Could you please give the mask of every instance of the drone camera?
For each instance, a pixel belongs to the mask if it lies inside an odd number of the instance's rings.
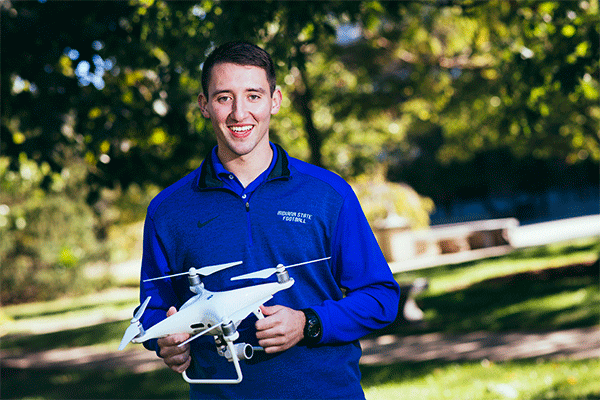
[[[238,359],[243,360],[249,360],[253,357],[254,353],[254,348],[250,344],[244,343],[233,344],[234,352]],[[228,347],[223,354],[229,361],[233,361],[233,357]]]
[[[251,345],[247,344],[246,343],[243,347],[243,355],[245,359],[250,359],[252,358],[254,353],[254,349]]]

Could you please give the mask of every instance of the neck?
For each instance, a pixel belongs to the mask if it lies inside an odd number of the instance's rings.
[[[221,162],[227,171],[229,171],[235,175],[243,186],[246,187],[268,168],[271,163],[273,156],[273,151],[269,145],[264,150],[259,152],[255,151],[245,155],[239,156],[229,159],[222,157],[218,150],[217,153]]]

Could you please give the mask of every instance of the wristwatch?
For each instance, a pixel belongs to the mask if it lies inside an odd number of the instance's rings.
[[[300,310],[304,313],[306,318],[306,322],[304,328],[304,343],[308,345],[313,345],[317,344],[320,340],[322,336],[322,327],[320,319],[318,315],[314,310],[308,308]]]

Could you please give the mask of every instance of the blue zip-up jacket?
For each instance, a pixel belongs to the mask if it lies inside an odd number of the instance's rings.
[[[282,264],[287,265],[330,256],[329,260],[288,269],[296,284],[276,294],[266,305],[281,305],[296,309],[313,308],[322,321],[323,333],[319,344],[311,347],[300,344],[286,351],[272,355],[259,352],[250,360],[242,362],[243,381],[236,385],[190,385],[191,398],[304,398],[313,399],[336,398],[363,398],[358,364],[361,354],[359,338],[392,322],[398,311],[399,289],[351,187],[336,174],[290,157],[281,147],[274,145],[274,159],[263,181],[244,198],[228,187],[217,174],[212,151],[199,168],[160,193],[149,206],[144,229],[144,246],[141,280],[187,271],[192,268],[241,260],[243,264],[213,274],[202,279],[207,290],[222,291],[276,280],[275,275],[267,280],[257,279],[230,281],[231,277]],[[146,329],[165,318],[170,305],[178,308],[192,296],[186,276],[142,283],[140,297],[142,301],[148,296],[153,296],[142,318],[143,325]],[[212,336],[207,335],[192,341],[192,365],[188,370],[188,376],[218,379],[236,377],[233,365],[217,354]],[[252,314],[238,326],[240,341],[257,345],[254,325],[256,318]],[[145,342],[147,348],[157,351],[156,339]]]

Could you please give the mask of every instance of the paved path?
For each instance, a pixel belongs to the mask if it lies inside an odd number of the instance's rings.
[[[404,337],[393,335],[386,335],[373,339],[362,340],[363,354],[360,364],[371,365],[386,364],[404,361],[445,361],[478,360],[500,361],[516,359],[536,358],[557,359],[580,359],[600,357],[600,327],[593,327],[543,333],[529,333],[517,332],[499,333],[477,332],[460,335],[450,335],[434,333]],[[129,368],[138,373],[163,368],[165,364],[151,352],[145,350],[139,345],[129,345],[127,350],[121,352],[105,347],[85,347],[53,350],[22,355],[1,351],[1,367],[51,369],[78,368],[82,369]]]
[[[404,337],[392,335],[386,335],[373,339],[361,341],[363,351],[362,364],[385,364],[403,361],[423,361],[442,360],[447,361],[470,360],[480,360],[501,361],[531,358],[543,358],[554,359],[559,358],[576,359],[595,358],[600,357],[600,327],[593,327],[543,333],[505,332],[501,333],[489,332],[475,332],[462,335],[452,335],[436,333]]]

